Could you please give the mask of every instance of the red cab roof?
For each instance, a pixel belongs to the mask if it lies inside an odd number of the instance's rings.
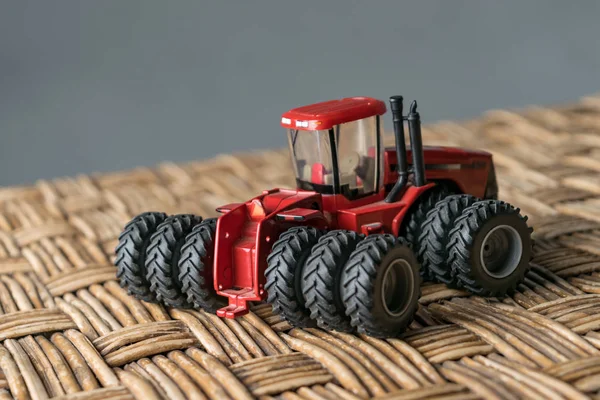
[[[352,97],[322,102],[293,109],[283,114],[281,120],[281,125],[286,128],[290,128],[304,130],[327,130],[339,124],[353,121],[377,115],[383,115],[386,111],[386,107],[384,102],[373,98],[365,97]]]

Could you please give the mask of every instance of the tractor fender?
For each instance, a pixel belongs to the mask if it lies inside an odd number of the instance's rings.
[[[325,229],[329,224],[325,215],[320,210],[305,208],[291,208],[293,209],[283,210],[276,213],[275,218],[277,221],[294,222],[300,225],[306,225],[313,226],[318,229]]]
[[[401,198],[400,202],[404,203],[404,207],[401,207],[399,211],[393,219],[392,222],[392,233],[397,236],[399,235],[405,217],[407,213],[411,210],[412,206],[416,203],[423,194],[438,185],[432,182],[420,187],[412,186],[408,186],[405,191]]]

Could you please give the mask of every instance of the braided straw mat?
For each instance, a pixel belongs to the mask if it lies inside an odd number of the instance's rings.
[[[150,210],[211,216],[218,205],[246,200],[268,188],[294,185],[287,150],[219,156],[211,160],[180,165],[168,164],[112,174],[41,181],[31,187],[0,188],[0,399],[158,399],[213,398],[350,399],[376,397],[382,399],[559,399],[600,398],[600,271],[600,212],[600,97],[588,97],[575,104],[558,108],[529,108],[523,111],[492,111],[477,120],[464,123],[444,122],[424,127],[425,142],[486,149],[494,154],[502,199],[522,207],[534,227],[536,244],[531,270],[512,298],[484,299],[438,284],[424,283],[417,317],[403,337],[383,340],[315,329],[293,329],[265,304],[254,305],[252,313],[235,320],[224,320],[202,311],[169,309],[135,300],[119,287],[112,264],[116,239],[125,223],[139,212]]]

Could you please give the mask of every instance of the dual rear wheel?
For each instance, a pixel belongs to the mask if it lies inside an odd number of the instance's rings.
[[[483,296],[503,296],[514,291],[529,269],[532,252],[531,228],[527,224],[527,218],[520,214],[520,210],[505,202],[497,200],[480,200],[470,195],[452,195],[439,202],[435,206],[427,215],[418,244],[418,258],[422,265],[422,274],[426,279],[444,283],[451,287],[467,290],[472,293]]]
[[[463,289],[482,296],[502,296],[512,292],[523,279],[529,267],[532,251],[531,229],[527,224],[527,217],[520,215],[520,210],[505,202],[492,198],[482,200],[468,194],[455,194],[451,187],[440,184],[424,194],[409,212],[401,234],[411,243],[421,265],[420,273],[424,280],[444,283],[451,287]]]

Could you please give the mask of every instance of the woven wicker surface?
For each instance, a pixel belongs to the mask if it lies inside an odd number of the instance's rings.
[[[280,397],[284,399],[326,399],[378,397],[387,399],[600,398],[600,272],[600,229],[600,98],[590,96],[573,105],[553,109],[533,107],[522,112],[494,111],[473,122],[431,124],[423,129],[426,144],[450,144],[486,149],[494,154],[502,198],[520,206],[535,227],[535,256],[525,282],[510,299],[482,299],[436,284],[424,284],[416,321],[402,338],[382,340],[311,329],[292,329],[271,311],[269,305],[255,305],[251,314],[235,320],[223,320],[199,310],[170,310],[129,297],[117,284],[112,260],[116,239],[126,221],[142,211],[187,212],[210,216],[217,205],[245,200],[267,188],[293,186],[292,173],[286,150],[235,156],[221,156],[209,161],[180,165],[170,164],[113,174],[37,182],[36,186],[0,189],[0,398],[151,399]]]

